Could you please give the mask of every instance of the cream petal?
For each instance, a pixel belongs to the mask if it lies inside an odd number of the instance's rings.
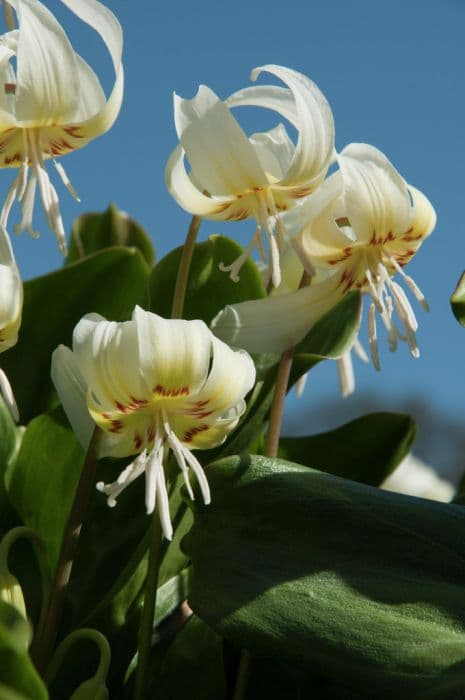
[[[322,215],[323,211],[329,207],[342,193],[342,180],[340,172],[335,172],[326,179],[316,191],[303,199],[290,211],[279,215],[289,237],[294,237],[298,235],[315,220]]]
[[[267,132],[254,134],[250,137],[250,141],[253,145],[262,167],[269,177],[270,173],[274,180],[282,180],[288,169],[294,153],[295,147],[288,135],[284,126],[280,123],[277,127]]]
[[[84,121],[101,112],[106,107],[106,98],[97,76],[90,66],[77,54],[75,54],[76,60],[76,67],[78,72],[80,89],[80,99],[77,111],[73,118],[73,121]]]
[[[145,395],[155,395],[175,399],[196,393],[206,380],[211,356],[211,335],[206,325],[201,321],[168,320],[137,307],[133,314],[134,325],[137,329],[138,349],[138,369],[145,387]]]
[[[338,155],[338,162],[343,177],[344,189],[343,193],[346,215],[359,242],[368,243],[373,236],[382,237],[391,233],[395,235],[403,233],[410,228],[413,212],[406,182],[383,153],[371,145],[354,143],[349,145]]]
[[[76,358],[71,350],[61,344],[53,353],[51,367],[51,376],[61,402],[73,430],[82,446],[86,450],[89,444],[95,425],[88,410],[86,400],[87,384],[82,375]]]
[[[225,307],[213,320],[211,326],[214,333],[222,340],[232,346],[240,347],[251,353],[270,352],[280,353],[300,341],[314,324],[341,299],[342,292],[338,285],[338,280],[334,276],[318,284],[287,294],[272,296],[264,299],[245,302]]]
[[[437,219],[435,211],[431,203],[423,193],[409,184],[408,187],[412,200],[414,215],[412,223],[413,231],[413,235],[421,235],[422,238],[426,238],[431,234],[435,227]]]
[[[6,351],[16,344],[21,323],[22,308],[23,302],[23,288],[18,269],[14,257],[10,241],[7,233],[4,229],[0,227],[0,352]]]
[[[184,150],[180,144],[172,153],[165,168],[165,182],[168,190],[181,207],[193,214],[209,218],[213,215],[218,214],[224,210],[225,205],[224,201],[218,201],[206,196],[194,185],[185,168],[184,163]]]
[[[63,29],[48,9],[38,0],[7,0],[17,11],[19,27],[19,36],[17,50],[17,82],[15,96],[16,120],[23,125],[38,126],[50,124],[61,124],[73,120],[79,101],[79,84],[74,51]]]
[[[206,412],[217,415],[223,413],[232,406],[236,406],[251,389],[255,382],[255,367],[249,355],[241,350],[235,351],[223,342],[211,336],[212,352],[211,366],[205,383],[186,405],[188,409],[192,408],[202,414]],[[202,416],[198,419],[202,421]]]
[[[89,140],[104,133],[111,128],[119,113],[122,102],[124,90],[124,73],[121,61],[123,42],[123,37],[121,25],[115,16],[107,7],[97,0],[62,0],[63,3],[83,21],[93,28],[102,38],[111,56],[115,73],[115,82],[111,93],[105,105],[93,116],[86,120],[81,122],[74,118],[74,124],[69,125],[79,130],[82,141],[79,145],[83,146]]]
[[[260,86],[262,85],[245,88],[234,93],[224,101],[229,108],[234,108],[240,106],[256,106],[266,108],[277,112],[293,125],[296,128],[298,128],[298,118],[295,101],[292,91],[288,88],[284,88],[276,86]]]
[[[223,102],[207,86],[200,86],[197,95],[188,101],[174,94],[174,111],[176,128],[180,142],[187,155],[196,179],[213,196],[234,195],[268,185],[268,181],[253,147],[237,122]]]

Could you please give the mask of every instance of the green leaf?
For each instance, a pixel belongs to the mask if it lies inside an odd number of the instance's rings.
[[[148,266],[136,250],[128,248],[112,248],[98,253],[44,276],[26,282],[24,286],[25,297],[22,327],[17,345],[2,356],[2,365],[8,376],[13,387],[23,424],[47,409],[53,394],[50,373],[51,353],[61,343],[70,345],[74,327],[84,314],[91,312],[99,313],[112,320],[126,320],[130,316],[135,305],[144,303],[147,299]]]
[[[103,249],[117,246],[132,247],[138,249],[142,256],[151,268],[154,263],[155,255],[153,245],[149,236],[141,226],[124,212],[118,209],[115,205],[111,204],[105,212],[83,214],[74,221],[66,265],[79,260]]]
[[[227,274],[219,269],[220,262],[229,263],[237,258],[243,251],[240,245],[225,236],[211,235],[208,240],[195,246],[187,288],[183,317],[187,319],[203,319],[208,325],[219,311],[227,305],[241,302],[250,299],[261,298],[266,295],[261,278],[256,265],[249,258],[241,269],[240,282],[234,283]],[[150,284],[150,291],[152,303],[151,310],[161,316],[170,317],[172,302],[178,269],[182,251],[182,246],[172,251],[156,265],[152,273]]]
[[[465,671],[465,561],[462,554],[465,535],[465,513],[462,507],[394,494],[277,459],[258,457],[235,457],[210,465],[208,472],[212,495],[212,505],[204,506],[196,499],[194,527],[184,542],[193,566],[189,601],[195,612],[220,634],[259,655],[275,657],[337,681],[352,690],[380,700],[398,696],[421,700],[462,697]]]
[[[396,467],[408,453],[414,439],[416,431],[415,423],[408,415],[380,412],[360,417],[332,431],[306,437],[281,438],[279,448],[279,457],[326,472],[375,486],[380,485]]]
[[[222,700],[226,693],[222,653],[222,639],[200,619],[194,615],[190,618],[181,631],[174,639],[155,674],[149,687],[148,697],[155,697],[159,700],[178,700],[182,698],[191,698],[197,700]]]
[[[454,292],[451,297],[451,304],[452,310],[456,318],[461,325],[465,327],[465,271],[460,278],[456,288]]]
[[[18,456],[7,476],[7,491],[11,502],[20,516],[23,523],[37,532],[46,545],[52,567],[56,565],[63,532],[83,463],[84,453],[76,438],[70,429],[66,417],[60,408],[51,413],[39,416],[30,423],[26,429]]]
[[[291,384],[312,367],[324,359],[334,359],[340,357],[352,344],[359,329],[362,309],[362,297],[360,291],[353,291],[345,295],[341,301],[321,318],[298,344],[295,349],[291,378]]]
[[[47,700],[48,693],[27,653],[30,637],[30,629],[29,624],[15,608],[0,600],[0,698],[15,700],[18,696],[34,700]],[[3,687],[7,689],[3,694]]]

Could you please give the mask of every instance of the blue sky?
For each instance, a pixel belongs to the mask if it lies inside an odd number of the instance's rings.
[[[125,35],[126,94],[120,118],[109,134],[61,160],[83,201],[79,206],[60,188],[63,215],[68,231],[74,217],[87,210],[101,210],[111,201],[139,220],[151,234],[159,256],[182,243],[189,219],[165,191],[163,176],[165,161],[177,142],[172,119],[172,91],[191,98],[203,82],[223,97],[248,84],[251,68],[267,63],[283,64],[306,73],[319,85],[331,104],[335,118],[337,149],[357,140],[370,143],[384,151],[408,182],[422,190],[431,200],[438,214],[437,228],[410,265],[410,272],[429,298],[431,314],[418,310],[421,358],[413,361],[404,345],[394,354],[382,351],[382,372],[377,373],[372,366],[356,365],[358,389],[374,392],[392,408],[410,394],[422,395],[448,415],[464,412],[463,377],[465,334],[450,313],[449,297],[465,265],[465,158],[465,0],[392,0],[388,3],[365,0],[314,2],[239,1],[225,5],[209,0],[171,3],[113,0],[108,4],[122,22]],[[108,89],[111,85],[110,62],[98,38],[55,0],[46,3],[63,23],[75,46],[92,65]],[[26,279],[62,264],[52,236],[38,215],[42,236],[37,242],[23,236],[14,242],[20,269]],[[316,409],[323,396],[338,396],[337,375],[334,363],[326,363],[314,371],[303,401],[291,403],[290,413]],[[254,224],[237,226],[206,222],[200,237],[219,232],[246,240]],[[244,110],[235,114],[246,128],[259,129],[257,117]],[[6,192],[12,172],[0,172],[0,199]],[[347,399],[348,412],[355,399]]]

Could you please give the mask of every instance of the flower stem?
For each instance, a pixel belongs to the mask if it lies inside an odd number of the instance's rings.
[[[42,625],[38,630],[31,649],[31,654],[39,671],[43,673],[49,663],[53,650],[62,614],[66,591],[70,578],[86,508],[95,482],[95,477],[101,433],[100,429],[96,426],[91,438],[65,530],[58,561]]]
[[[201,218],[197,216],[193,216],[190,224],[181,255],[177,276],[172,307],[171,318],[182,318],[189,274],[191,264],[197,237],[201,222]]]
[[[284,406],[293,359],[294,347],[290,347],[283,352],[281,356],[276,379],[274,395],[270,411],[270,416],[266,438],[264,452],[265,456],[273,458],[277,456],[281,429]],[[246,696],[247,686],[251,670],[252,658],[250,652],[246,649],[242,649],[241,654],[234,693],[233,700],[244,700]],[[299,289],[308,286],[311,282],[311,277],[304,271],[300,282]]]
[[[152,516],[151,539],[148,560],[144,602],[139,640],[137,668],[133,700],[142,700],[147,697],[146,690],[148,679],[149,664],[156,605],[159,569],[162,556],[162,531],[158,513],[155,509]]]

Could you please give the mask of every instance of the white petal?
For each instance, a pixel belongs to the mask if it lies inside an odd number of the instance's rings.
[[[159,395],[175,398],[194,393],[204,384],[210,364],[212,335],[205,324],[201,321],[168,320],[136,307],[132,322],[137,329],[138,357],[138,370],[145,385],[145,394],[150,396],[153,392]]]
[[[305,227],[310,225],[342,192],[342,180],[340,172],[336,172],[327,178],[317,190],[299,202],[299,204],[290,211],[280,215],[281,220],[285,228],[288,235],[292,237],[300,234]]]
[[[369,144],[349,144],[339,155],[338,160],[344,183],[344,196],[346,214],[359,242],[368,243],[373,235],[384,236],[390,233],[403,233],[410,228],[413,212],[406,182],[382,152]]]
[[[90,66],[77,54],[75,54],[80,90],[80,98],[77,110],[73,117],[74,122],[86,120],[101,112],[106,107],[106,98],[97,76]]]
[[[288,169],[294,153],[295,147],[288,135],[284,126],[280,123],[277,127],[267,132],[254,134],[250,137],[250,141],[253,145],[262,167],[269,177],[270,173],[275,180],[282,180]]]
[[[19,414],[17,406],[11,386],[9,381],[6,375],[2,369],[0,369],[0,393],[9,411],[11,416],[15,422],[19,422]]]
[[[76,112],[79,98],[79,85],[74,51],[63,29],[48,9],[37,0],[7,0],[17,11],[19,26],[19,37],[17,51],[17,81],[15,97],[16,117],[18,121],[35,126],[65,123],[72,120]]]
[[[77,361],[71,350],[61,344],[52,354],[51,376],[68,419],[82,447],[86,450],[89,444],[95,425],[89,413],[86,401],[87,385],[79,369]]]
[[[181,207],[195,215],[208,217],[222,211],[224,207],[222,203],[204,195],[193,183],[184,166],[184,151],[180,145],[172,152],[165,169],[165,182],[168,190]]]
[[[288,294],[272,296],[265,299],[250,301],[228,306],[213,319],[211,326],[217,336],[230,345],[243,348],[249,352],[281,352],[299,342],[316,322],[340,300],[341,294],[337,279],[333,277],[323,282]]]
[[[251,144],[239,125],[223,102],[207,86],[200,86],[197,95],[189,101],[174,94],[174,109],[176,129],[182,146],[187,155],[197,182],[213,196],[234,195],[268,185],[268,181]]]
[[[0,352],[5,351],[16,344],[21,321],[23,298],[23,288],[19,272],[14,257],[10,241],[7,232],[0,226]]]
[[[298,128],[298,119],[294,97],[291,89],[274,86],[253,86],[237,91],[225,100],[225,104],[231,108],[242,106],[257,106],[273,110],[277,112],[286,119],[296,128]]]

